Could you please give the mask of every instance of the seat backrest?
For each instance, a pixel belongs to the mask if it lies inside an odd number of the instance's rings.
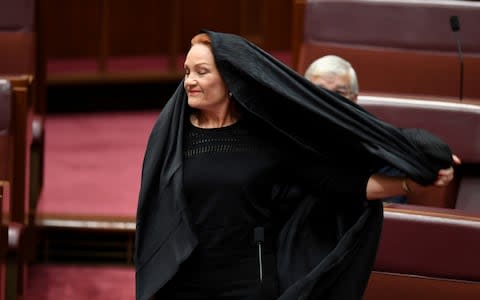
[[[457,168],[456,181],[447,188],[435,188],[427,189],[408,199],[412,203],[443,207],[467,209],[480,212],[480,204],[477,205],[480,195],[480,106],[470,104],[436,101],[425,99],[412,99],[369,96],[361,95],[357,103],[380,119],[397,127],[404,128],[423,128],[434,134],[446,142],[455,154],[461,158],[462,164]]]
[[[0,74],[35,74],[35,55],[36,51],[35,46],[35,0],[2,0],[0,15],[0,58]]]
[[[11,118],[11,88],[9,80],[0,79],[0,135],[5,135],[7,132],[10,124]]]
[[[476,164],[463,171],[461,183],[459,187],[458,193],[457,200],[455,204],[455,208],[468,211],[480,213],[480,164]]]
[[[13,76],[17,76],[28,75],[33,77],[35,81],[35,90],[34,105],[44,112],[40,107],[44,106],[43,91],[44,71],[44,67],[41,63],[39,42],[38,38],[37,13],[37,0],[1,0],[0,8],[0,75]]]
[[[11,86],[9,80],[0,79],[0,180],[4,180],[7,179],[9,170],[8,166],[9,154],[9,130],[11,122],[11,115],[12,111],[11,106]]]
[[[449,98],[458,99],[460,92],[460,66],[456,43],[456,36],[450,28],[449,20],[452,15],[459,16],[460,24],[459,35],[463,52],[464,66],[464,79],[463,90],[464,98],[480,102],[480,85],[476,84],[480,70],[480,27],[478,23],[480,16],[480,3],[471,1],[454,1],[436,0],[426,1],[404,0],[309,0],[303,3],[305,7],[304,12],[303,34],[300,43],[298,56],[297,71],[303,74],[310,63],[323,55],[332,54],[341,56],[351,62],[359,77],[360,92]],[[302,5],[302,1],[298,1],[298,5]]]
[[[1,0],[2,11],[0,9],[0,31],[33,31],[34,27],[34,20],[35,0]]]
[[[480,262],[478,255],[480,248],[480,218],[479,214],[449,209],[410,205],[388,204],[385,208],[381,240],[377,254],[374,270],[391,274],[397,274],[407,280],[417,278],[432,279],[429,289],[451,289],[453,281],[461,283],[462,288],[470,292],[462,291],[462,295],[469,294],[469,297],[461,297],[461,299],[477,299],[480,288]],[[417,288],[418,294],[417,298],[401,297],[400,285],[393,286],[388,299],[457,299],[451,296],[433,298],[420,292],[421,286],[415,287],[415,281],[411,281],[408,285],[412,288]],[[419,286],[426,283],[416,282]],[[428,292],[428,294],[435,294],[435,292]]]

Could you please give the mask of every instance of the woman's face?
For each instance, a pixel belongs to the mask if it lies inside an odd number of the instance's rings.
[[[196,44],[192,46],[187,55],[184,66],[185,70],[185,74],[184,87],[187,93],[189,106],[196,109],[205,110],[214,110],[224,105],[229,101],[227,88],[215,64],[213,55],[209,47],[203,44]]]

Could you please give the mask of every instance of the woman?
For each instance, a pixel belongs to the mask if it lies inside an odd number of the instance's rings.
[[[152,131],[145,154],[137,218],[135,261],[136,265],[137,299],[302,299],[317,297],[324,299],[361,299],[376,253],[382,221],[382,206],[380,201],[367,201],[407,193],[420,184],[448,185],[453,176],[451,153],[447,146],[433,136],[418,130],[405,133],[379,121],[360,108],[317,88],[252,44],[237,36],[207,31],[194,37],[185,61],[185,78],[163,110]],[[415,179],[386,177],[370,172],[386,162],[394,165]]]

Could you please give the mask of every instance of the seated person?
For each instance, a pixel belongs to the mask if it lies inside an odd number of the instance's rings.
[[[350,63],[341,57],[333,55],[326,55],[312,62],[309,67],[308,67],[304,76],[313,83],[318,86],[336,93],[356,103],[358,97],[359,89],[356,73]]]
[[[356,103],[358,98],[359,88],[356,72],[349,62],[339,56],[331,55],[326,55],[312,62],[306,71],[304,76],[314,84],[320,87],[336,93]],[[385,166],[379,170],[379,173],[389,176],[399,177],[404,176],[403,173],[396,169],[389,166]],[[406,203],[408,199],[404,196],[388,197],[384,199],[385,202],[396,203]]]

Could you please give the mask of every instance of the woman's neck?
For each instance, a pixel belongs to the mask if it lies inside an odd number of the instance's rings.
[[[211,112],[204,110],[198,110],[193,112],[190,116],[190,121],[194,126],[202,128],[216,128],[225,127],[233,124],[237,122],[240,117],[240,113],[238,109],[234,105],[230,105],[225,111],[220,113],[216,112]]]

